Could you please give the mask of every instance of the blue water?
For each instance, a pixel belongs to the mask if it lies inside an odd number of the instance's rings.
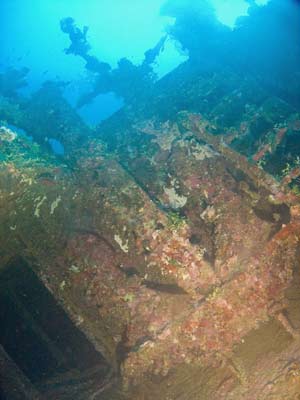
[[[155,84],[166,77],[177,68],[187,63],[186,80],[192,70],[210,73],[232,70],[239,74],[259,79],[267,90],[271,89],[298,109],[300,102],[299,96],[300,52],[299,3],[295,0],[172,0],[116,0],[112,1],[82,0],[65,1],[55,0],[2,0],[0,6],[0,27],[1,43],[0,84],[0,93],[6,98],[20,96],[17,102],[34,98],[46,82],[54,82],[65,99],[87,126],[94,128],[127,105],[134,108],[148,96]],[[47,145],[55,154],[64,155],[65,150],[57,131],[52,134],[51,129],[47,133]],[[176,100],[175,110],[180,111],[180,101]],[[49,110],[59,114],[63,120],[60,110]],[[27,129],[27,123],[19,128]]]
[[[28,67],[30,71],[27,77],[28,85],[21,90],[24,95],[28,95],[38,89],[44,80],[64,80],[73,82],[65,91],[65,96],[71,104],[75,104],[75,99],[84,91],[90,78],[85,70],[83,60],[79,57],[65,55],[63,51],[69,45],[68,37],[61,32],[59,25],[60,20],[65,17],[73,17],[79,27],[88,26],[88,41],[91,46],[91,54],[115,67],[120,59],[125,57],[138,66],[142,62],[144,53],[148,49],[153,47],[175,21],[174,15],[162,12],[170,3],[174,5],[179,4],[185,7],[196,6],[202,8],[201,1],[175,0],[168,1],[162,0],[130,0],[99,1],[95,0],[68,0],[64,1],[56,0],[2,0],[0,6],[1,23],[0,28],[0,36],[6,40],[1,40],[1,70],[13,66],[17,68]],[[88,124],[95,125],[122,107],[123,99],[110,92],[96,97],[92,103],[81,108],[79,113]],[[188,58],[187,52],[182,52],[179,43],[169,36],[163,50],[156,59],[153,68],[158,78],[162,77]],[[249,4],[244,0],[212,0],[212,4],[215,8],[217,19],[228,27],[233,28],[239,15],[247,15]],[[267,0],[259,0],[256,4],[266,4]]]

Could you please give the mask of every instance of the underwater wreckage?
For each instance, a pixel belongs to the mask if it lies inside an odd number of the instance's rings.
[[[154,83],[151,90],[133,111],[130,98],[123,109],[93,130],[85,125],[76,112],[63,98],[60,87],[49,82],[29,99],[23,99],[12,90],[1,93],[0,104],[0,234],[0,327],[0,360],[1,396],[8,399],[150,399],[250,399],[298,399],[300,391],[300,279],[299,252],[300,222],[299,184],[300,116],[297,95],[281,79],[279,85],[265,84],[250,71],[246,75],[228,64],[226,69],[207,72],[207,68],[196,68],[193,57],[163,79]],[[65,146],[65,157],[55,157],[49,150],[47,142],[51,134]],[[9,124],[25,129],[34,140],[18,135]],[[250,13],[247,29],[252,26]]]

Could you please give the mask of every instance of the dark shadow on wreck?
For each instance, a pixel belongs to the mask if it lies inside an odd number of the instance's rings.
[[[17,258],[9,263],[0,273],[0,366],[1,400],[31,399],[92,399],[94,394],[101,391],[104,385],[108,383],[108,374],[111,378],[110,367],[101,354],[94,347],[70,319],[28,264],[24,260]]]

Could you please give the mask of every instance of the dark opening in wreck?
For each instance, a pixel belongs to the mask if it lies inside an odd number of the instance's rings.
[[[48,399],[61,398],[60,396],[69,393],[70,399],[76,387],[76,392],[90,394],[102,382],[108,371],[108,366],[101,354],[97,351],[80,330],[73,323],[32,269],[22,258],[12,260],[0,274],[0,362],[1,400],[12,399],[32,399],[39,398],[38,392]]]

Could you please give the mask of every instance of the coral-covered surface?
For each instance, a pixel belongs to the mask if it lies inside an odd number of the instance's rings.
[[[298,257],[298,241],[300,232],[299,213],[295,199],[284,186],[229,148],[221,139],[212,135],[210,123],[202,117],[181,113],[174,122],[161,123],[154,120],[141,121],[130,128],[136,133],[136,143],[132,143],[133,131],[127,131],[117,157],[106,153],[104,144],[97,139],[90,140],[81,151],[75,173],[54,158],[42,156],[40,148],[5,127],[1,128],[1,150],[4,157],[1,168],[1,218],[2,264],[16,253],[35,261],[37,274],[65,307],[71,317],[112,365],[122,382],[123,389],[140,399],[140,388],[146,383],[150,389],[155,382],[172,382],[172,374],[180,373],[184,365],[205,376],[211,368],[223,380],[221,393],[216,386],[206,398],[240,398],[233,393],[249,393],[249,371],[237,359],[235,349],[247,342],[247,337],[275,319],[287,337],[298,341],[297,331],[286,314],[285,290],[291,286]],[[298,386],[297,361],[286,368],[288,386]],[[272,393],[282,382],[267,383],[267,376],[264,381]],[[188,381],[185,392],[189,393],[192,382]],[[141,164],[145,166],[144,174],[140,173]],[[172,398],[166,391],[162,398]],[[141,142],[147,142],[147,152]],[[279,363],[274,357],[269,363]],[[130,142],[125,146],[126,136]]]
[[[299,115],[292,106],[275,96],[270,96],[260,85],[231,73],[224,72],[207,76],[195,75],[175,88],[167,80],[178,82],[188,69],[187,63],[157,85],[160,96],[155,95],[134,111],[127,107],[91,132],[63,99],[56,87],[45,87],[21,107],[17,100],[0,98],[0,119],[24,128],[33,136],[34,142],[17,133],[4,122],[0,129],[0,268],[5,267],[10,259],[20,256],[28,260],[41,280],[111,366],[111,381],[94,398],[121,399],[234,399],[298,399],[300,391],[299,315],[300,303],[299,239],[300,235],[299,184]],[[66,150],[66,158],[57,158],[46,151],[45,140],[51,130],[52,136],[62,141]],[[52,104],[45,117],[44,105]]]

